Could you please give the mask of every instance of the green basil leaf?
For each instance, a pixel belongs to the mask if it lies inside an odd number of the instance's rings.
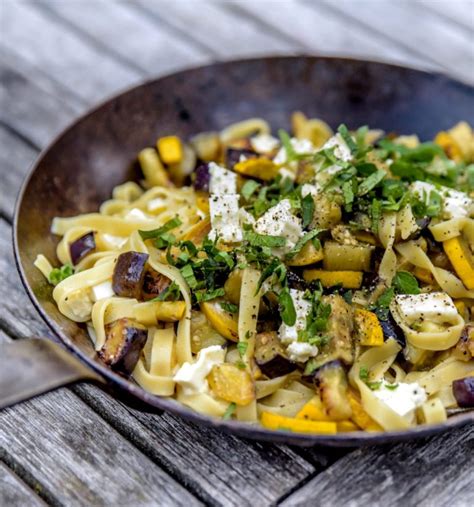
[[[256,233],[252,231],[244,231],[244,239],[249,242],[250,245],[256,247],[267,247],[271,248],[278,247],[282,247],[286,245],[286,238],[282,236],[263,235]]]
[[[293,326],[296,321],[296,312],[293,301],[290,294],[288,289],[284,288],[279,295],[280,315],[284,323],[289,326]]]
[[[316,238],[316,236],[323,230],[317,229],[313,229],[313,230],[307,233],[301,238],[298,241],[294,247],[287,253],[285,257],[288,259],[290,259],[297,255],[299,253],[306,243]]]
[[[138,232],[143,240],[159,238],[159,237],[182,224],[181,220],[177,216],[167,222],[162,226],[156,229],[148,231],[139,230]]]
[[[227,302],[220,302],[220,305],[224,311],[234,314],[238,313],[238,306],[234,304]]]
[[[315,203],[312,194],[308,194],[303,198],[301,200],[302,224],[304,228],[308,227],[311,222],[312,222],[315,208]]]
[[[247,202],[250,198],[256,191],[261,185],[257,182],[254,180],[247,180],[241,189],[240,193],[244,198]]]
[[[351,152],[352,153],[356,152],[357,150],[357,145],[356,143],[350,134],[346,126],[347,125],[342,124],[338,127],[338,131],[341,136]]]
[[[417,280],[411,273],[404,271],[398,271],[395,276],[392,283],[397,293],[402,294],[420,294],[420,288]]]
[[[362,196],[366,194],[371,190],[377,186],[385,177],[387,173],[383,169],[379,169],[373,173],[360,183],[358,189],[358,196]]]

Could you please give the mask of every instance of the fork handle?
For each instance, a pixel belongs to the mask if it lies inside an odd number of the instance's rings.
[[[0,344],[0,409],[4,408],[67,384],[83,380],[105,382],[102,378],[81,362],[74,356],[52,341],[47,339],[24,339]]]

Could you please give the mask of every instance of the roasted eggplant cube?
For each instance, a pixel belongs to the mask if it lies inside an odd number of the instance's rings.
[[[404,334],[402,330],[398,325],[393,318],[389,312],[386,317],[383,319],[379,317],[379,321],[383,331],[384,337],[384,342],[391,338],[395,339],[400,345],[405,346],[406,342]]]
[[[279,340],[276,332],[271,331],[257,334],[255,346],[255,358],[256,362],[263,374],[270,378],[273,378],[287,374],[295,370],[296,365],[289,360],[286,355],[283,347]]]
[[[71,260],[73,265],[77,265],[83,258],[96,249],[95,237],[93,232],[89,232],[72,242],[69,247],[70,251]]]
[[[135,367],[147,339],[147,329],[135,320],[127,318],[122,318],[107,325],[105,329],[106,333],[106,341],[99,354],[103,361],[114,369],[125,374],[130,374]]]
[[[198,166],[194,174],[194,188],[198,191],[209,192],[210,177],[209,166],[207,163]]]
[[[116,263],[113,274],[113,289],[116,295],[123,297],[127,297],[139,299],[141,295],[146,270],[146,266],[149,255],[148,254],[131,251],[120,254]]]
[[[345,420],[350,418],[352,412],[347,394],[348,386],[346,373],[340,361],[336,360],[327,363],[318,369],[314,377],[315,386],[319,389],[320,396],[327,413],[331,420]]]
[[[233,169],[234,165],[240,162],[242,156],[246,158],[244,159],[257,158],[258,154],[252,150],[248,149],[227,148],[225,156],[227,168],[228,167]]]
[[[453,393],[456,400],[460,408],[469,408],[474,407],[474,376],[470,376],[465,378],[453,381]]]
[[[149,300],[158,297],[161,293],[165,291],[171,283],[171,280],[166,276],[158,272],[149,266],[145,271],[143,282],[142,291],[142,298],[145,300]]]

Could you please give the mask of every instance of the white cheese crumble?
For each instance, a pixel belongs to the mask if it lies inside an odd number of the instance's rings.
[[[89,318],[91,314],[93,303],[90,296],[90,291],[80,289],[67,296],[67,306],[70,311],[78,320],[82,321]]]
[[[223,364],[225,357],[225,351],[220,345],[214,345],[200,350],[194,363],[184,362],[172,379],[181,386],[185,395],[189,395],[209,392],[209,387],[207,377],[215,365]]]
[[[237,194],[237,174],[219,165],[214,162],[210,162],[208,166],[210,175],[209,188],[210,194],[218,195]]]
[[[318,353],[318,349],[317,347],[306,342],[293,342],[288,345],[287,349],[287,353],[290,360],[291,361],[303,363],[308,361],[311,357],[315,357]]]
[[[351,152],[349,148],[342,137],[341,134],[337,133],[328,140],[322,147],[319,151],[327,149],[334,148],[334,156],[340,160],[347,162],[351,160],[352,156]]]
[[[243,238],[243,234],[239,220],[239,194],[230,194],[226,195],[211,195],[209,200],[211,221],[212,228],[208,236],[212,239],[219,237],[225,242],[240,242]]]
[[[301,220],[292,214],[291,209],[291,204],[288,199],[284,199],[261,216],[256,222],[254,228],[257,233],[265,235],[282,236],[287,239],[286,250],[291,249],[302,235],[302,229]]]
[[[425,321],[442,324],[458,321],[458,312],[450,296],[441,292],[435,292],[431,293],[426,293],[415,295],[396,295],[390,306],[391,313],[398,312],[409,327],[416,322],[421,322]]]
[[[393,385],[383,381],[382,385],[377,389],[372,392],[378,399],[382,401],[398,414],[403,417],[413,418],[415,409],[421,406],[427,399],[427,395],[425,389],[417,383],[405,383],[401,382]],[[392,388],[386,386],[392,386]]]
[[[256,221],[256,219],[248,212],[243,208],[240,208],[238,212],[238,216],[240,224],[243,225],[254,225]]]
[[[283,179],[289,179],[293,181],[296,179],[296,175],[295,172],[285,167],[281,167],[278,171],[278,173],[282,178]]]
[[[304,298],[304,291],[294,289],[290,289],[290,295],[293,301],[296,313],[296,320],[294,325],[292,326],[282,323],[279,330],[279,334],[280,340],[284,345],[288,345],[298,340],[298,331],[304,330],[306,327],[306,320],[311,308],[311,302]]]
[[[92,287],[91,292],[92,290],[92,299],[94,302],[103,299],[114,296],[115,294],[112,286],[112,282],[109,280],[105,281]]]
[[[256,136],[250,138],[250,143],[254,151],[260,154],[265,154],[271,152],[277,148],[280,144],[278,139],[269,134],[262,133]]]
[[[302,185],[301,190],[301,194],[303,198],[307,196],[307,195],[311,195],[314,197],[321,191],[321,187],[318,183],[314,184],[310,184],[306,183]]]
[[[442,186],[436,186],[430,183],[419,181],[414,181],[410,187],[411,191],[416,195],[419,200],[428,204],[430,195],[433,190],[441,196],[443,205],[442,212],[446,218],[458,218],[469,217],[473,212],[473,207],[474,201],[465,193]]]
[[[315,148],[312,142],[307,139],[303,139],[291,138],[290,142],[293,149],[296,154],[310,154],[315,152]],[[287,161],[287,155],[285,147],[281,147],[276,156],[274,157],[273,162],[276,164],[285,164]]]

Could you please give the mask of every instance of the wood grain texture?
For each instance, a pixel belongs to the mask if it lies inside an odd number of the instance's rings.
[[[311,480],[282,503],[284,507],[308,505],[322,507],[331,507],[337,505],[379,505],[382,498],[384,507],[399,506],[414,507],[453,506],[466,507],[472,504],[474,496],[474,426],[451,432],[428,440],[370,449],[360,449],[339,460],[334,465]]]
[[[445,20],[417,2],[394,2],[390,0],[359,0],[355,3],[351,0],[341,0],[335,3],[328,0],[322,0],[324,4],[347,19],[383,36],[389,41],[407,49],[415,55],[435,64],[444,70],[472,84],[474,83],[474,56],[472,35],[467,35],[464,31],[458,30]],[[449,10],[449,5],[456,2],[445,2],[445,8]]]
[[[27,505],[30,507],[46,507],[47,504],[16,475],[8,468],[4,464],[0,462],[0,505],[11,507],[23,507]]]

